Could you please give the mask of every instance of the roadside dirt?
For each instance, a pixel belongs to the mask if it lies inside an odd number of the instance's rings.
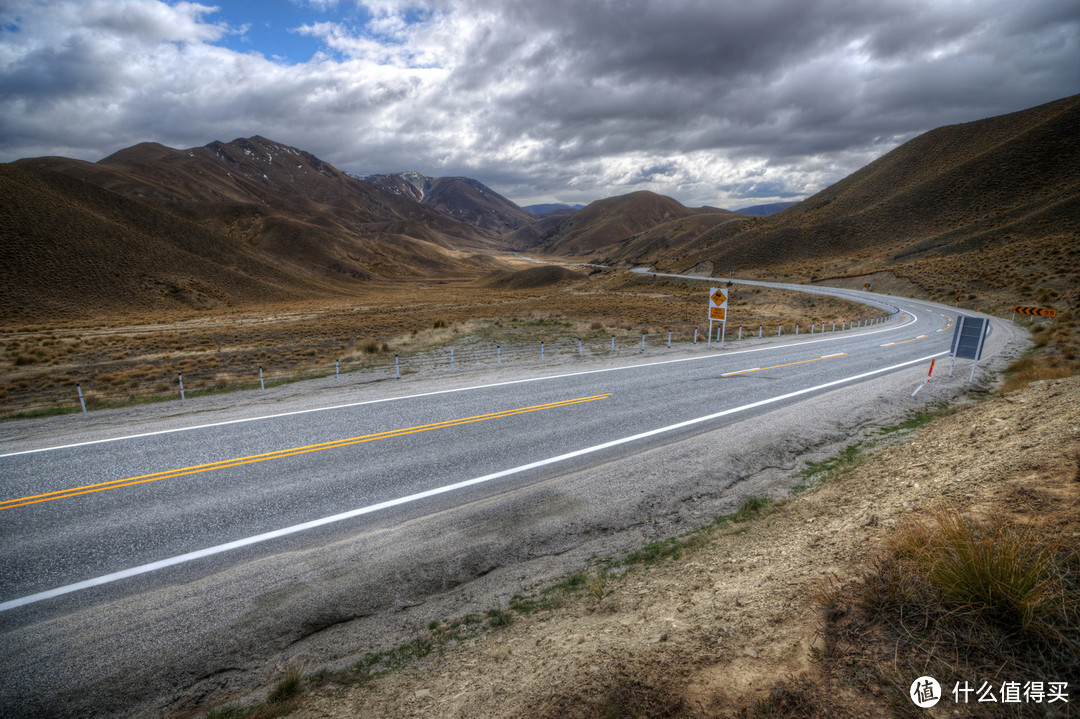
[[[967,404],[906,437],[895,435],[845,469],[790,499],[778,501],[766,517],[722,529],[711,542],[679,557],[608,576],[600,591],[580,591],[559,608],[518,616],[507,626],[439,650],[364,685],[328,684],[306,692],[287,716],[297,719],[364,717],[408,718],[547,717],[720,717],[736,715],[766,698],[779,680],[802,675],[814,681],[822,669],[815,650],[824,650],[818,596],[825,583],[858,577],[895,527],[921,519],[944,501],[977,518],[1004,512],[1021,519],[1052,519],[1059,524],[1064,541],[1080,544],[1080,377],[1035,383],[1018,391]],[[855,716],[892,716],[898,703],[895,687],[877,687],[846,698]]]

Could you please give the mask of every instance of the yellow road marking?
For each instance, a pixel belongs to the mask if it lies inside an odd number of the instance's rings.
[[[907,340],[894,342],[881,345],[881,347],[889,347],[923,339],[927,337],[926,334],[918,337]]]
[[[331,449],[384,439],[457,426],[494,419],[498,419],[543,410],[570,406],[610,398],[611,393],[602,394],[440,422],[426,425],[393,430],[317,444],[291,448],[156,473],[131,477],[95,484],[7,500],[0,501],[0,510],[23,506],[171,478]]]
[[[845,355],[846,353],[835,354],[807,360],[800,361],[761,368],[754,368],[722,374],[721,377],[726,377],[749,373],[778,368],[802,364]]]
[[[942,328],[936,331],[939,332],[943,332],[953,326],[954,325],[950,322],[951,323]]]

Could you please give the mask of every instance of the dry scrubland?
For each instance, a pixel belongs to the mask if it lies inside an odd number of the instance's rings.
[[[541,587],[483,615],[444,618],[396,650],[365,656],[351,670],[333,674],[288,668],[265,703],[249,708],[223,707],[208,717],[289,717],[293,719],[530,717],[535,719],[763,717],[1075,716],[1080,659],[1080,377],[1047,381],[950,408],[935,408],[829,460],[801,467],[805,485],[787,500],[749,500],[736,513],[700,530],[644,547],[627,557],[601,559],[556,586]],[[951,689],[964,680],[977,689],[984,682],[1070,681],[1070,702],[956,706]],[[933,710],[917,710],[906,696],[913,679],[928,674],[940,680],[947,698]]]
[[[690,341],[697,326],[704,342],[707,283],[673,281],[608,272],[589,274],[539,267],[470,281],[373,283],[355,302],[303,303],[249,310],[126,317],[89,326],[37,325],[0,329],[0,416],[47,408],[56,402],[73,411],[75,383],[80,382],[91,408],[148,396],[171,398],[177,393],[176,374],[182,371],[187,392],[257,386],[259,365],[269,380],[278,381],[306,373],[333,373],[335,360],[341,360],[345,369],[392,365],[395,353],[407,360],[418,353],[453,346],[525,346],[577,337],[600,348],[614,334],[621,346],[632,346],[645,331],[656,343],[670,331],[674,341]],[[872,311],[845,301],[782,292],[734,287],[731,302],[731,332],[741,322],[756,333],[759,323],[774,329],[781,322],[792,332],[797,321],[804,329],[812,322],[857,319]]]

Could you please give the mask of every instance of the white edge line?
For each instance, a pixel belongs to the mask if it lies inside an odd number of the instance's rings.
[[[146,564],[5,602],[0,602],[0,612],[74,592],[106,584],[240,548],[256,544],[442,494],[455,491],[540,467],[561,462],[646,438],[706,422],[722,417],[905,367],[948,354],[944,351],[932,355],[807,388],[622,438],[494,473],[417,493],[265,533]]]
[[[888,327],[855,335],[846,334],[839,336],[713,354],[616,367],[590,370],[479,385],[349,403],[287,412],[149,432],[0,454],[2,458],[52,451],[173,433],[196,430],[323,411],[330,411],[380,403],[420,398],[457,392],[461,392],[600,373],[630,370],[676,363],[714,359],[749,353],[803,346],[815,343],[836,341],[855,338],[900,329],[897,327]],[[906,310],[900,310],[916,321],[918,317]]]

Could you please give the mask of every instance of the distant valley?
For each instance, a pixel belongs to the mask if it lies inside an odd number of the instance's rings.
[[[746,276],[841,282],[880,277],[936,299],[971,296],[993,301],[1054,302],[1074,308],[1080,283],[1080,95],[1014,114],[934,130],[914,139],[811,198],[774,214],[778,204],[745,209],[740,213],[710,207],[688,208],[671,198],[644,191],[600,200],[585,207],[541,205],[522,208],[474,179],[408,173],[355,177],[306,152],[259,136],[179,150],[152,143],[138,144],[95,163],[57,157],[27,159],[3,165],[0,261],[6,280],[0,288],[0,316],[6,322],[135,314],[173,308],[200,310],[312,299],[347,298],[375,281],[482,278],[505,272],[508,252],[523,252],[560,261],[570,258],[617,266],[653,265],[661,269],[705,273],[731,268]]]

